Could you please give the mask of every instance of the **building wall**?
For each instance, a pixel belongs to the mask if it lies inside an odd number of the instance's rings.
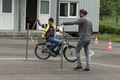
[[[2,0],[0,0],[0,31],[2,27],[1,25],[1,21],[2,23],[1,19],[2,7]]]
[[[100,0],[80,0],[80,4],[79,9],[81,9],[82,8],[87,10],[88,12],[88,16],[91,20],[93,24],[93,26],[94,32],[98,32],[99,30],[99,12],[100,4]]]
[[[19,0],[15,0],[14,5],[15,5],[14,12],[14,30],[17,31],[18,31],[19,25]]]
[[[65,26],[64,30],[70,32],[78,32],[78,25],[68,25],[70,26]],[[78,20],[79,17],[77,12],[77,17],[75,18],[59,18],[59,23],[65,22],[74,21]],[[78,4],[78,7],[79,8],[79,4],[80,6],[79,1],[80,0],[60,0],[60,2],[74,2]],[[78,8],[77,11],[78,10],[79,10]]]
[[[56,22],[56,14],[57,16],[56,12],[59,10],[56,9],[57,7],[56,3],[57,5],[57,0],[51,0],[51,8],[50,17],[53,17],[54,19],[55,24]]]
[[[0,30],[14,30],[14,0],[12,0],[12,12],[10,13],[6,13],[4,12],[3,14],[2,9],[2,4],[3,6],[2,1],[4,0],[0,0],[1,2],[0,1],[1,5],[1,8],[0,12],[1,10],[0,14],[1,18],[0,19],[1,19],[0,23],[1,21],[0,26]]]
[[[60,0],[60,2],[77,2],[78,4],[78,14],[79,14],[79,10],[82,9],[84,9],[88,11],[88,16],[91,20],[93,24],[93,28],[94,32],[98,32],[99,30],[99,14],[100,0]],[[74,25],[70,26],[65,26],[65,31],[68,31],[73,32],[71,31],[75,32],[78,31],[78,26],[77,25]],[[78,16],[77,18],[60,18],[59,22],[65,22],[70,21],[74,21],[79,19],[79,15]]]
[[[20,10],[19,1],[22,1],[23,3],[23,0],[13,0],[13,5],[14,3],[13,7],[13,11],[14,11],[11,15],[5,14],[7,15],[3,15],[2,10],[2,0],[0,0],[0,30],[14,30],[16,31],[23,30],[21,31],[25,30],[23,25],[22,24],[21,20],[23,21],[20,16]],[[99,10],[100,0],[60,0],[60,2],[76,2],[78,5],[78,11],[83,8],[84,10],[85,8],[88,12],[88,16],[91,20],[93,23],[93,27],[95,32],[98,32],[99,30]],[[57,11],[57,7],[56,3],[57,5],[57,0],[51,0],[51,6],[50,17],[53,17],[56,24],[57,15],[58,14],[56,14],[58,10]],[[79,15],[75,18],[59,18],[59,23],[64,22],[70,21],[74,21],[79,19]],[[74,25],[75,26],[67,26],[65,27],[65,31],[70,31],[74,32],[78,31],[78,26]],[[6,23],[7,24],[3,26],[3,23],[5,23],[4,21],[8,21]],[[8,22],[10,23],[7,23]]]
[[[79,2],[81,0],[60,0],[60,2]]]

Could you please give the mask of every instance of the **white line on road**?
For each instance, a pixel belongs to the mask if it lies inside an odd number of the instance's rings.
[[[0,58],[0,60],[26,60],[26,58]],[[50,58],[52,61],[52,59],[55,60],[60,60],[60,57],[55,57],[57,58]],[[28,60],[38,60],[40,59],[34,58],[28,58]],[[91,53],[90,56],[94,55],[94,53],[91,49],[90,52]],[[85,56],[84,56],[80,58],[85,58]]]
[[[116,65],[105,64],[99,63],[91,63],[91,64],[103,66],[111,67],[116,68],[120,68],[120,66]]]
[[[116,68],[120,68],[120,66],[116,65],[105,64],[99,63],[92,63],[90,64],[103,66]],[[7,60],[27,60],[24,58],[0,58],[1,61],[4,60],[2,61]],[[28,58],[28,60],[38,60],[40,59],[34,58]],[[53,59],[49,59],[52,60],[53,60]],[[57,59],[59,58],[55,58]],[[85,63],[84,61],[83,63]],[[60,58],[59,59],[60,61]],[[55,59],[54,59],[54,60],[55,60]]]
[[[91,49],[90,52],[91,53],[90,56],[93,56],[94,54],[94,53]],[[85,58],[85,56],[84,56],[80,58]]]
[[[90,63],[94,65],[106,66],[107,67],[120,68],[120,66],[116,65],[105,64],[99,63]],[[27,60],[24,58],[0,58],[0,60]],[[38,60],[40,59],[34,58],[28,58],[28,60]],[[60,60],[60,58],[50,58],[50,60]],[[91,52],[90,56],[94,55],[94,53],[91,49],[90,53]],[[80,58],[82,58],[86,57],[84,56],[82,57]],[[83,63],[85,63],[84,61]]]
[[[0,58],[0,60],[26,60],[26,58]],[[28,60],[39,60],[36,58],[28,58]]]

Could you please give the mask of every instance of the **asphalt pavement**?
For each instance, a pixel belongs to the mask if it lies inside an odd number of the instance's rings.
[[[87,72],[83,70],[76,71],[73,69],[76,65],[76,63],[72,63],[68,62],[65,60],[63,62],[62,71],[61,68],[61,58],[59,57],[53,58],[52,56],[50,59],[46,60],[41,60],[37,59],[34,53],[34,48],[35,46],[30,39],[29,41],[27,61],[26,58],[26,40],[22,39],[0,39],[0,80],[120,80],[120,43],[118,43],[112,42],[112,51],[107,51],[106,49],[108,45],[108,42],[104,41],[99,41],[99,44],[95,44],[94,41],[95,40],[92,40],[91,47],[92,52],[91,59],[91,71]],[[85,66],[84,52],[82,49],[81,53],[82,57],[83,69]],[[76,40],[72,41],[69,42],[73,45],[76,45]]]

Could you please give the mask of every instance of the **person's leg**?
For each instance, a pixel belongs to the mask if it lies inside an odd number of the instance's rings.
[[[60,45],[62,41],[60,41],[62,40],[58,38],[54,38],[53,42],[54,40],[53,44],[54,42],[53,49],[54,49]]]
[[[90,51],[89,47],[90,43],[90,40],[84,42],[87,44],[84,45],[84,49],[86,60],[86,65],[85,70],[88,70],[89,72],[90,66],[90,58],[89,54],[90,56]]]
[[[53,52],[55,48],[61,44],[61,40],[57,38],[53,37],[51,37],[50,36],[49,41],[54,44],[50,46],[50,48]]]
[[[80,52],[83,46],[83,42],[81,41],[80,40],[77,44],[76,49],[76,53],[77,63],[77,67],[73,69],[77,69],[81,68],[82,70],[82,66],[80,56]]]

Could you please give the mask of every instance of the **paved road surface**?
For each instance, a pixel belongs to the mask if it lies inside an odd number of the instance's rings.
[[[91,50],[94,51],[94,55],[91,56],[91,70],[92,71],[88,72],[82,70],[78,71],[74,71],[73,69],[76,65],[76,63],[71,63],[64,60],[62,72],[60,69],[60,59],[59,57],[55,58],[51,58],[45,61],[43,60],[39,60],[35,57],[34,52],[34,45],[30,40],[29,43],[28,59],[29,60],[25,61],[25,45],[26,41],[24,40],[4,39],[0,39],[0,80],[120,80],[120,43],[112,43],[113,51],[106,51],[105,49],[108,43],[108,42],[99,41],[99,45],[95,45],[94,42],[95,41],[92,41]],[[84,68],[84,62],[85,62],[84,58],[82,58],[83,66]],[[76,41],[72,42],[71,43],[71,44],[76,45]],[[83,50],[81,53],[82,56],[84,56]]]

